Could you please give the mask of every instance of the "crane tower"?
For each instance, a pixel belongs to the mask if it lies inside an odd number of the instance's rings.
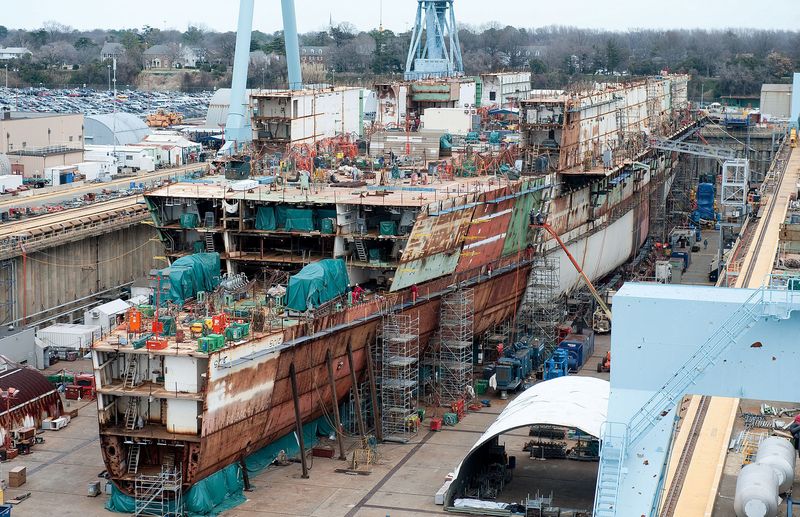
[[[435,77],[449,77],[463,75],[463,63],[453,5],[454,0],[418,0],[418,8],[406,65],[405,80],[416,80]]]

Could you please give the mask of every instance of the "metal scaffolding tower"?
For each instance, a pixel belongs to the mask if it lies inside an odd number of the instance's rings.
[[[560,263],[558,259],[540,256],[534,259],[526,290],[524,302],[521,307],[519,321],[524,331],[539,339],[545,346],[548,353],[556,347],[557,328],[562,318],[563,310],[560,297]]]
[[[381,422],[384,440],[391,441],[407,442],[411,436],[418,431],[413,419],[417,406],[419,375],[419,318],[405,315],[388,314],[383,317],[381,332],[379,338],[381,345]]]
[[[163,516],[167,515],[184,516],[184,507],[182,497],[182,475],[179,468],[163,468],[158,475],[137,475],[135,481],[135,516],[146,515]]]
[[[441,405],[448,406],[462,398],[472,381],[472,360],[474,317],[474,293],[472,289],[460,289],[443,297],[440,310],[440,338],[437,357],[437,363],[440,377],[437,387],[438,400]]]

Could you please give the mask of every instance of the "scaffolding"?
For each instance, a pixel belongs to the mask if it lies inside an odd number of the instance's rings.
[[[518,320],[522,329],[527,334],[539,339],[540,343],[543,343],[547,352],[551,352],[555,347],[558,333],[557,329],[562,317],[562,308],[560,294],[560,261],[556,258],[540,256],[534,259],[529,277],[524,300],[520,310],[521,314]]]
[[[381,345],[381,422],[384,440],[389,441],[407,442],[418,430],[417,404],[419,377],[419,317],[396,314],[388,314],[383,317],[381,332],[379,338]]]
[[[448,407],[462,398],[472,381],[472,360],[474,317],[474,293],[472,289],[459,289],[443,297],[440,310],[440,335],[437,359],[437,364],[440,378],[437,384],[437,393],[439,404]]]
[[[481,354],[479,357],[479,364],[490,364],[498,360],[498,345],[502,344],[504,346],[511,342],[513,331],[513,322],[510,319],[494,327],[483,334],[481,341]]]
[[[135,516],[148,515],[161,516],[172,515],[177,517],[185,515],[182,497],[182,475],[179,468],[163,467],[159,475],[137,475],[135,479]]]
[[[341,415],[343,426],[348,434],[355,436],[359,434],[356,399],[354,388],[350,388],[348,401],[344,407]],[[374,421],[371,400],[369,382],[365,381],[357,385],[359,398],[361,405],[361,413],[364,417],[365,431],[369,434],[374,430],[370,423]]]

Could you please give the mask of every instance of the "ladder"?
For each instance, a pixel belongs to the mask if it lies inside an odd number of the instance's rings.
[[[213,233],[209,232],[208,232],[206,233],[205,234],[205,244],[206,252],[211,253],[212,253],[216,251],[216,249],[214,241]]]
[[[128,454],[127,469],[128,474],[136,474],[138,471],[138,467],[141,451],[140,449],[141,447],[139,443],[135,443],[130,446]]]
[[[641,438],[679,403],[689,387],[703,375],[707,369],[715,364],[719,357],[764,315],[763,303],[764,287],[753,293],[746,302],[730,315],[707,340],[647,402],[634,415],[629,424],[629,444],[634,444]]]
[[[354,242],[357,254],[359,261],[363,262],[367,262],[368,260],[367,250],[363,240],[361,239],[355,239]]]
[[[136,428],[138,416],[138,399],[131,397],[128,401],[128,405],[125,412],[125,423],[126,429],[131,430],[135,430]]]
[[[602,440],[594,504],[594,517],[612,517],[616,515],[616,507],[619,491],[628,438],[628,430],[625,424],[606,422],[601,431]]]
[[[128,362],[123,381],[123,388],[129,388],[131,389],[136,387],[137,378],[137,361],[136,357],[132,357]]]

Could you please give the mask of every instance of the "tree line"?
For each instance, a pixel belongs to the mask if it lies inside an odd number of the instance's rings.
[[[487,24],[482,26],[460,26],[459,35],[467,75],[506,70],[531,70],[535,88],[555,88],[592,76],[638,76],[658,73],[663,70],[693,74],[690,96],[699,99],[701,90],[708,100],[728,95],[757,95],[763,82],[789,82],[792,71],[800,69],[800,32],[744,29],[710,30],[697,29],[608,31],[556,26],[536,28],[524,28]],[[125,53],[118,61],[118,83],[135,85],[144,68],[143,52],[154,44],[184,45],[204,49],[203,59],[184,81],[183,87],[211,88],[229,84],[235,41],[234,32],[219,33],[203,26],[190,26],[186,31],[164,30],[148,26],[134,29],[79,31],[51,21],[37,30],[10,29],[0,25],[0,47],[27,47],[33,54],[11,63],[13,83],[23,85],[106,84],[107,64],[100,59],[100,50],[105,42],[116,42],[124,45]],[[361,32],[350,23],[343,23],[301,35],[301,47],[322,47],[325,61],[321,65],[324,81],[352,83],[397,79],[403,75],[411,33],[376,29]],[[254,31],[250,51],[263,51],[251,63],[248,80],[251,86],[281,87],[286,81],[283,34]]]

